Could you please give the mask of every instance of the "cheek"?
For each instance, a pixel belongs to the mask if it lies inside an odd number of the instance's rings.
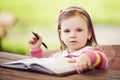
[[[88,35],[83,33],[82,34],[77,36],[79,36],[80,43],[81,42],[85,43],[87,41]]]
[[[84,38],[80,38],[79,41],[79,45],[81,46],[85,46],[87,42],[87,38],[85,36]]]
[[[66,41],[67,40],[67,36],[65,34],[61,34],[61,39],[62,41]]]
[[[69,40],[68,37],[68,35],[67,35],[63,33],[62,35],[61,33],[61,39],[64,43],[65,44],[67,45]]]

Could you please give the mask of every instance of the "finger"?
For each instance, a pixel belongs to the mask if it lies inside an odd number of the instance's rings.
[[[83,64],[79,62],[75,63],[78,65],[76,67],[77,73],[81,73],[83,70],[82,65]]]
[[[42,38],[37,32],[36,34],[39,39],[36,40],[42,40]]]
[[[32,37],[33,42],[34,41],[37,41],[37,38],[36,37]]]
[[[91,62],[90,62],[86,65],[88,65],[89,69],[93,69]]]
[[[32,44],[34,44],[38,41],[37,40],[34,36],[31,40]]]
[[[32,44],[32,41],[30,39],[29,44]]]
[[[80,73],[87,71],[89,68],[86,61],[82,61],[82,62],[78,64],[77,72]]]
[[[87,72],[91,70],[92,70],[92,65],[91,67],[90,63],[85,64],[85,62],[83,68],[84,68],[83,72]]]
[[[67,61],[70,63],[76,63],[76,58],[71,58]]]
[[[40,39],[40,36],[37,32],[36,34]]]
[[[82,64],[83,71],[84,69],[85,71],[88,67],[88,65],[86,61],[85,60]]]
[[[36,41],[32,38],[29,42],[30,44],[34,44],[35,42]]]

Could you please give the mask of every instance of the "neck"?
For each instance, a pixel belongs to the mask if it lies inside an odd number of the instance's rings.
[[[67,49],[68,53],[70,54],[77,51],[81,49],[82,48],[78,49]]]
[[[68,48],[67,50],[69,54],[70,54],[79,50],[85,47],[84,45],[83,47],[82,47],[78,49],[70,49]]]

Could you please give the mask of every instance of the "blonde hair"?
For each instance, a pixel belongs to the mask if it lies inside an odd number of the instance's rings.
[[[79,7],[70,7],[66,9],[65,10],[60,12],[58,19],[58,32],[59,38],[61,45],[60,44],[61,48],[62,51],[66,49],[67,47],[61,39],[60,35],[61,37],[60,32],[61,28],[61,24],[63,20],[69,18],[73,16],[78,15],[83,16],[81,17],[86,18],[88,27],[88,30],[90,30],[92,34],[91,39],[87,40],[86,46],[87,45],[92,46],[96,46],[97,44],[97,43],[94,31],[93,26],[91,19],[89,15],[83,8]]]

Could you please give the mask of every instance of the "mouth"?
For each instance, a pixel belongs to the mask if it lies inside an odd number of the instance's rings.
[[[76,43],[78,41],[70,41],[70,43]]]

